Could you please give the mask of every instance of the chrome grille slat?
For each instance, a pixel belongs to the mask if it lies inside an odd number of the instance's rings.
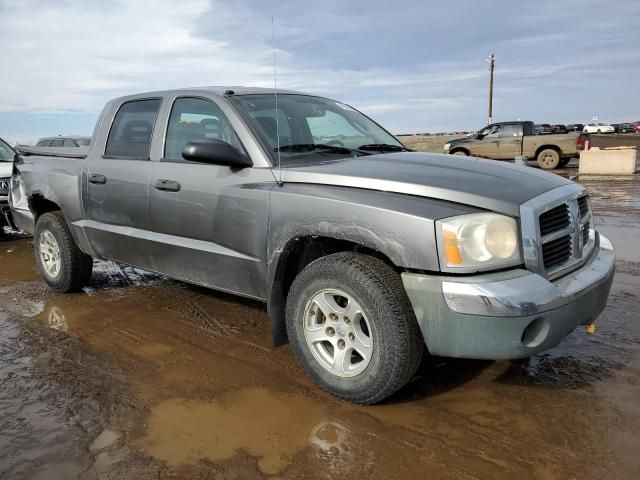
[[[570,223],[569,210],[567,204],[563,204],[541,214],[539,219],[541,235],[543,236],[563,228],[567,227]]]

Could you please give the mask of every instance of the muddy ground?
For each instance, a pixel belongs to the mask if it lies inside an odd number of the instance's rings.
[[[0,241],[0,479],[135,478],[251,479],[264,477],[306,479],[360,478],[553,479],[640,479],[640,224],[640,178],[610,179],[579,179],[592,195],[598,225],[618,249],[617,272],[610,297],[595,336],[576,329],[558,348],[526,360],[487,362],[426,358],[412,383],[381,406],[359,407],[335,400],[314,387],[300,371],[289,347],[272,348],[268,318],[262,305],[169,280],[108,262],[97,262],[90,287],[80,294],[60,295],[46,289],[34,269],[31,238],[10,234]],[[575,175],[575,169],[565,169],[560,174]]]

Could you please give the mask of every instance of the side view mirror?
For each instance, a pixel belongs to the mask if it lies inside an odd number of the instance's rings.
[[[250,158],[245,154],[226,142],[213,139],[207,139],[203,140],[195,140],[188,143],[183,150],[182,155],[185,160],[197,162],[221,165],[239,169],[244,168],[251,167],[253,164]]]

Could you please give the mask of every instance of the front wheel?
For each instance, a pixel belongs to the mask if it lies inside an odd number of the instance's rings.
[[[88,283],[92,272],[93,261],[91,257],[80,251],[73,238],[62,213],[58,210],[41,215],[36,222],[34,237],[34,247],[37,266],[48,286],[54,290],[65,293],[79,290]]]
[[[547,148],[539,152],[537,158],[537,162],[540,168],[547,170],[549,170],[557,168],[560,162],[560,156],[559,152],[551,148]]]
[[[295,279],[288,295],[286,321],[289,338],[296,356],[307,374],[315,383],[335,396],[355,403],[372,404],[383,400],[405,385],[416,372],[424,350],[424,343],[411,305],[398,274],[382,260],[361,254],[339,253],[320,258],[305,267]]]

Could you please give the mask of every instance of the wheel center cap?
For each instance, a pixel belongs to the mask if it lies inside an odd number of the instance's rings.
[[[345,336],[346,332],[346,330],[344,326],[342,325],[338,325],[336,329],[337,334],[340,336]]]

